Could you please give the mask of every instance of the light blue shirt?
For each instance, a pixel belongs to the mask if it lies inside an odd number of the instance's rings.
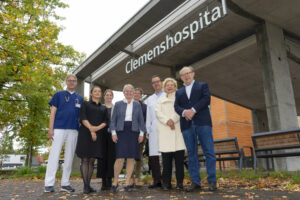
[[[158,97],[159,97],[164,93],[163,90],[159,93],[155,92],[155,93],[157,96]]]

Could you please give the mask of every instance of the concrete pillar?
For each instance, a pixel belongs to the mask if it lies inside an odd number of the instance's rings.
[[[77,157],[76,153],[75,153],[72,166],[72,172],[80,172],[80,167],[81,159],[78,157]],[[77,78],[77,82],[76,93],[77,93],[83,97],[84,97],[84,82],[85,84],[84,80]]]
[[[78,77],[77,82],[76,93],[80,94],[83,98],[84,96],[84,85],[85,81],[79,78]]]
[[[269,131],[268,119],[266,110],[252,110],[252,114],[253,128],[253,132],[256,133],[265,132]]]
[[[266,22],[257,29],[256,37],[259,57],[262,67],[265,97],[266,109],[268,118],[269,130],[280,130],[298,127],[297,116],[294,95],[290,73],[288,64],[283,32],[282,28],[268,22]],[[286,158],[275,159],[275,170],[288,170],[292,163],[288,162]]]

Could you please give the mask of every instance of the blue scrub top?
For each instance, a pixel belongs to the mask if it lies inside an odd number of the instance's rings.
[[[50,106],[55,106],[57,109],[54,122],[54,129],[69,129],[78,130],[79,128],[79,122],[78,118],[79,118],[80,105],[82,104],[83,100],[83,99],[80,95],[75,93],[75,91],[72,95],[70,92],[66,91],[60,91],[56,93],[55,93],[49,103]]]

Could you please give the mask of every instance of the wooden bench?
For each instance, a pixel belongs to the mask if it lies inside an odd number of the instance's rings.
[[[253,148],[249,146],[243,146],[240,151],[239,146],[236,137],[229,137],[231,138],[227,138],[214,140],[214,148],[216,156],[216,161],[219,161],[219,167],[221,171],[222,169],[222,160],[223,162],[223,167],[225,167],[224,165],[224,161],[232,161],[237,160],[239,163],[239,169],[241,170],[243,167],[243,161],[247,158],[249,158],[253,160]],[[204,154],[200,145],[198,145],[198,150],[199,162],[205,162],[205,158]],[[249,148],[251,152],[251,156],[250,157],[246,157],[244,151],[245,148]],[[186,158],[185,163],[186,168],[188,164],[188,163]],[[186,156],[187,158],[187,153]]]
[[[300,149],[300,128],[296,128],[298,129],[294,129],[277,131],[258,133],[251,135],[254,147],[254,168],[256,173],[257,163],[257,158],[264,158],[285,157],[300,156],[300,151],[291,152],[281,151],[274,152],[274,150]]]

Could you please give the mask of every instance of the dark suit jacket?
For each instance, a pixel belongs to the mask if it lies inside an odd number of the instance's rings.
[[[144,119],[144,122],[146,122],[147,109],[147,105],[140,101],[139,100],[140,105],[141,105]]]
[[[183,116],[182,118],[182,113],[185,109],[189,109],[193,107],[196,111],[196,113],[193,118],[192,121],[193,121],[195,125],[199,126],[209,125],[207,126],[212,126],[211,118],[209,109],[210,101],[210,94],[208,86],[208,84],[203,82],[197,82],[195,81],[192,88],[191,92],[190,99],[188,99],[185,88],[185,86],[176,91],[175,104],[174,103],[175,110],[180,116],[180,120],[181,130],[183,131],[191,127],[192,122],[191,121],[187,121]]]

